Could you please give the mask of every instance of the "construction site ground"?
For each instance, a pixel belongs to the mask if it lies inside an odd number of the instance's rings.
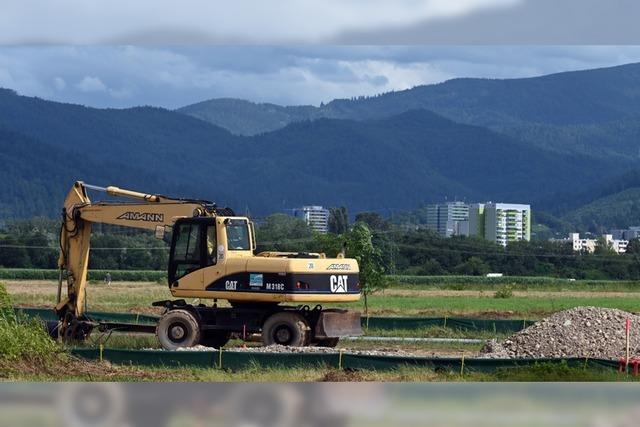
[[[516,290],[506,297],[496,298],[497,289],[485,290],[456,290],[392,287],[369,297],[370,314],[389,316],[465,316],[479,318],[514,318],[539,319],[560,311],[579,306],[591,306],[615,308],[631,312],[640,311],[640,292],[624,291],[612,284],[611,290],[601,286],[596,290]],[[245,380],[258,381],[288,380],[297,381],[345,380],[380,381],[497,380],[536,380],[544,375],[531,369],[523,369],[501,373],[467,373],[463,376],[455,372],[437,372],[432,369],[417,367],[404,367],[390,371],[344,371],[331,368],[263,368],[257,367],[236,372],[221,370],[190,368],[138,368],[113,366],[106,362],[78,362],[73,372],[62,373],[52,370],[35,372],[26,365],[24,369],[11,369],[5,376],[11,379],[105,379],[166,381],[241,381]],[[418,330],[367,330],[369,336],[472,339],[480,339],[483,343],[410,341],[342,340],[337,348],[345,351],[368,352],[435,357],[478,357],[486,339],[504,340],[508,336],[489,332],[461,331],[439,327],[429,327]],[[115,282],[110,286],[100,282],[90,284],[88,291],[88,309],[98,311],[160,314],[159,310],[150,306],[151,302],[167,298],[169,294],[166,285],[152,282]],[[9,280],[3,282],[15,306],[47,308],[52,306],[57,290],[57,283],[53,281]],[[635,378],[618,376],[615,372],[601,371],[574,371],[572,367],[561,370],[547,366],[548,380],[614,380]],[[154,335],[114,334],[107,341],[108,347],[134,349],[158,349],[159,345]],[[226,348],[259,347],[259,343],[232,340]],[[362,302],[347,305],[350,309],[363,310]],[[95,340],[85,345],[97,345],[99,336],[93,336]]]

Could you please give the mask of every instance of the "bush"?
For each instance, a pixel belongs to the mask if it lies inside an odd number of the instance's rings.
[[[13,361],[23,359],[31,359],[29,360],[49,358],[60,350],[56,342],[51,339],[40,321],[36,319],[29,319],[16,315],[13,309],[10,298],[5,289],[4,285],[0,284],[0,362]]]
[[[507,299],[513,297],[513,287],[510,285],[506,285],[500,289],[495,292],[494,297],[494,298],[501,299]]]

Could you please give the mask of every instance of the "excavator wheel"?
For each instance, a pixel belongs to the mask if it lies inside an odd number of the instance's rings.
[[[156,334],[160,343],[165,350],[173,350],[183,347],[191,347],[199,344],[201,339],[201,335],[199,322],[193,314],[186,310],[176,309],[168,312],[162,316],[157,325],[156,330]]]
[[[262,332],[262,341],[265,346],[276,344],[281,345],[299,347],[308,345],[310,340],[310,328],[307,322],[302,315],[294,312],[279,312],[270,316],[263,325]]]
[[[202,332],[200,342],[201,345],[218,349],[222,347],[227,344],[230,339],[230,335],[231,335],[229,331],[215,330],[208,330]]]

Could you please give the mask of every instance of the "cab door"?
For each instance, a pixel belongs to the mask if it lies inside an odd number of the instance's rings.
[[[214,218],[188,218],[176,221],[174,225],[168,272],[170,286],[174,287],[176,282],[180,282],[179,287],[183,289],[202,289],[203,269],[216,263],[216,235]]]

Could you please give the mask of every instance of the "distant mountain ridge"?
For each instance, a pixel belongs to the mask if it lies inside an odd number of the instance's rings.
[[[595,162],[590,156],[559,154],[532,146],[482,127],[460,124],[427,110],[411,110],[389,118],[366,120],[323,119],[293,123],[279,130],[251,137],[240,137],[204,121],[161,108],[141,107],[122,110],[90,108],[22,96],[3,90],[0,94],[0,138],[5,164],[10,165],[3,170],[4,190],[0,192],[1,217],[57,215],[61,201],[72,182],[77,179],[100,185],[112,184],[135,189],[189,197],[207,198],[236,209],[262,215],[309,203],[347,207],[352,211],[413,208],[425,202],[440,200],[453,194],[471,199],[484,200],[491,198],[527,202],[578,188],[584,190],[615,169],[610,161]]]
[[[335,100],[319,107],[307,106],[284,107],[271,104],[256,104],[245,101],[218,99],[206,101],[176,110],[208,121],[239,135],[252,135],[279,129],[292,122],[325,118],[362,120],[390,117],[414,109],[427,109],[459,123],[483,126],[553,151],[593,155],[600,158],[617,158],[638,159],[640,150],[640,64],[636,63],[613,67],[579,71],[571,71],[538,77],[511,79],[457,78],[439,84],[419,86],[406,90],[381,94],[377,96]],[[233,114],[229,116],[230,104],[234,105]]]

